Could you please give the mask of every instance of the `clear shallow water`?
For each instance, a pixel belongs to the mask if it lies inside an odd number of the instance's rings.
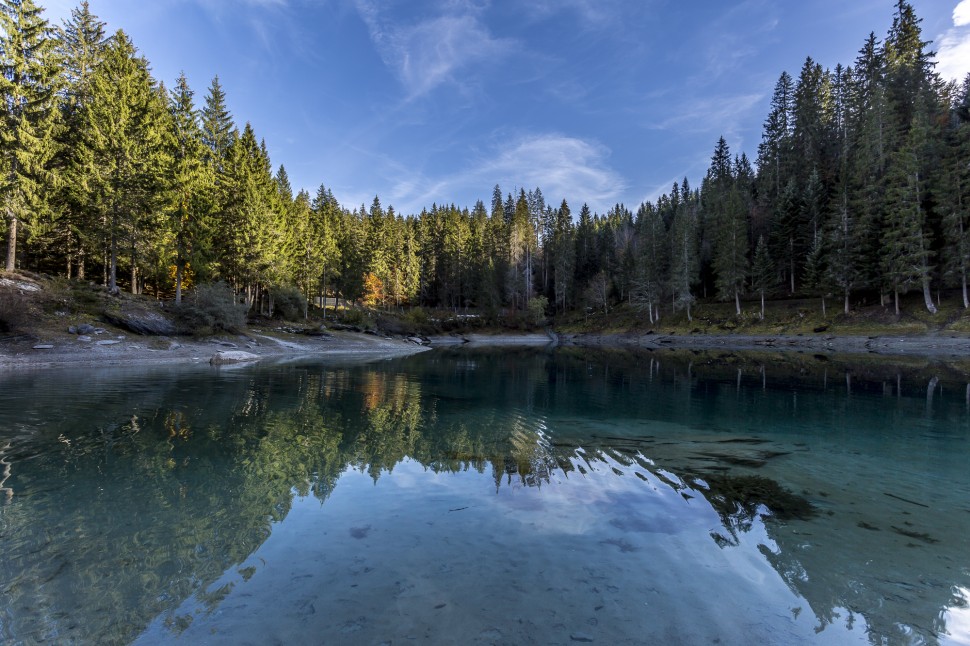
[[[367,365],[279,364],[229,370],[202,368],[37,372],[0,378],[0,641],[15,643],[492,643],[725,644],[970,643],[970,417],[966,384],[947,371],[878,364],[854,368],[840,362],[779,364],[777,356],[720,357],[712,355],[439,351]]]

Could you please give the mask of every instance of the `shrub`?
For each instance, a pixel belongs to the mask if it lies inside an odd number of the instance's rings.
[[[224,283],[199,284],[196,288],[176,311],[180,327],[183,332],[202,336],[221,331],[232,333],[239,333],[246,324],[247,307],[243,304],[238,303],[234,292]]]
[[[0,333],[4,333],[13,332],[25,328],[29,324],[31,317],[29,310],[28,300],[10,291],[0,288]]]
[[[295,320],[304,318],[306,304],[306,300],[302,291],[293,286],[281,286],[270,288],[270,294],[274,307],[274,316],[286,320]]]
[[[530,299],[527,306],[529,315],[529,319],[531,323],[537,326],[542,325],[545,320],[546,314],[546,310],[548,306],[548,299],[544,296],[538,296]]]
[[[414,327],[419,329],[423,329],[430,323],[430,318],[426,310],[421,307],[413,307],[404,313],[403,317],[405,322]]]

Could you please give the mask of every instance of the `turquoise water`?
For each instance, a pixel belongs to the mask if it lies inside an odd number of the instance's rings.
[[[234,369],[201,367],[37,371],[0,377],[0,643],[354,643],[970,644],[970,398],[966,380],[945,366],[876,364],[771,356],[443,350],[375,363],[282,363]]]

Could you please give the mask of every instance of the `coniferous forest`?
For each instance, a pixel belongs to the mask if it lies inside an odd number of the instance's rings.
[[[888,35],[865,37],[855,59],[827,70],[808,57],[797,74],[780,73],[755,158],[715,141],[709,170],[698,182],[684,178],[653,203],[617,204],[604,214],[543,194],[541,188],[505,192],[496,184],[489,200],[466,207],[442,201],[414,214],[399,213],[379,199],[348,209],[322,183],[315,193],[293,191],[284,166],[275,167],[255,129],[234,119],[217,76],[200,99],[184,76],[167,83],[152,77],[149,65],[123,30],[110,34],[84,1],[61,26],[49,25],[35,0],[0,0],[0,112],[0,195],[5,221],[6,271],[23,270],[103,283],[105,287],[179,301],[197,285],[224,281],[255,310],[271,313],[275,298],[299,296],[306,302],[325,295],[385,308],[409,305],[476,309],[483,312],[541,310],[553,314],[631,304],[651,323],[672,310],[690,312],[700,298],[729,301],[740,315],[742,298],[763,308],[765,299],[799,296],[829,297],[847,312],[863,299],[899,307],[900,295],[918,291],[932,313],[940,290],[957,290],[967,308],[970,255],[970,80],[947,84],[934,71],[934,55],[911,5],[899,0]]]

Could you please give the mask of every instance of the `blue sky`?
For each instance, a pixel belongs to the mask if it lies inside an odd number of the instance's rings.
[[[91,9],[113,30],[124,29],[152,65],[154,76],[170,85],[184,70],[200,105],[212,78],[218,73],[238,126],[248,121],[267,142],[274,165],[284,164],[294,186],[314,191],[323,182],[347,208],[371,202],[375,194],[402,213],[416,213],[435,202],[471,207],[478,198],[488,203],[496,182],[507,192],[539,186],[551,205],[567,199],[575,212],[584,201],[601,214],[617,201],[631,208],[668,190],[673,182],[685,176],[694,184],[705,173],[716,139],[723,134],[734,152],[745,152],[754,159],[773,84],[784,69],[796,77],[807,54],[826,67],[852,62],[870,30],[883,37],[891,24],[894,0],[807,0],[798,2],[701,0],[169,0],[90,0]],[[970,0],[914,0],[925,38],[934,40],[944,75],[961,78],[970,71]],[[71,0],[40,0],[51,20],[59,24],[77,3]]]

